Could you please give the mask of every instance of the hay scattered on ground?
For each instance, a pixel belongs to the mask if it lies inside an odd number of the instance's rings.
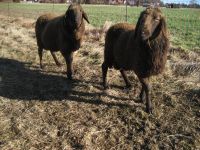
[[[200,62],[200,55],[199,51],[194,51],[188,52],[181,49],[172,48],[168,57],[168,63],[164,74],[152,78],[152,91],[151,96],[153,101],[154,111],[154,115],[149,115],[144,111],[145,105],[138,102],[138,95],[141,87],[133,72],[128,73],[134,88],[130,90],[124,89],[124,83],[118,71],[111,69],[108,75],[108,81],[111,86],[109,90],[103,92],[101,84],[101,64],[103,60],[104,34],[104,29],[96,29],[91,26],[86,28],[86,33],[84,42],[80,50],[75,53],[74,62],[74,81],[67,81],[65,72],[66,67],[62,56],[58,53],[58,58],[64,63],[59,69],[55,64],[48,51],[44,53],[44,59],[45,69],[39,69],[39,63],[36,43],[34,31],[34,20],[21,18],[10,18],[0,15],[1,22],[0,27],[0,116],[0,149],[4,150],[11,149],[64,149],[68,150],[77,149],[160,149],[200,149],[200,70],[199,66]]]

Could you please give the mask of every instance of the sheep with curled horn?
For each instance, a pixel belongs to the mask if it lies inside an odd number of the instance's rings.
[[[65,59],[67,66],[67,77],[72,80],[72,69],[73,53],[80,48],[82,39],[85,29],[85,25],[83,19],[85,19],[89,24],[89,21],[87,15],[79,4],[71,4],[68,8],[65,14],[57,17],[55,15],[51,14],[45,14],[41,16],[37,19],[35,29],[38,48],[38,52],[40,60],[40,67],[43,68],[42,61],[43,49],[48,50],[50,50],[52,56],[55,62],[58,66],[60,66],[60,62],[58,61],[56,56],[53,52],[60,51]]]
[[[133,70],[139,79],[142,85],[142,88],[139,96],[142,103],[146,98],[146,110],[148,113],[152,113],[152,106],[149,94],[150,92],[149,78],[154,75],[157,75],[163,72],[166,62],[167,58],[167,54],[169,47],[169,42],[168,35],[165,18],[159,8],[147,8],[141,13],[136,26],[126,23],[121,23],[111,26],[106,35],[105,42],[104,57],[104,61],[102,65],[103,85],[105,89],[108,87],[106,79],[107,73],[108,68],[114,67],[115,69],[119,69],[125,82],[127,87],[131,87],[130,82],[125,72],[127,70]]]

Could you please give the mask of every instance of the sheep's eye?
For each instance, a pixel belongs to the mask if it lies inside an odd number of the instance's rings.
[[[153,19],[157,22],[161,20],[158,18]]]
[[[143,16],[144,18],[148,16],[147,15],[146,12]]]

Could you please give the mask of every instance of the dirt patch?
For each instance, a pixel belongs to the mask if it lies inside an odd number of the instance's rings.
[[[43,60],[45,67],[43,70],[39,69],[39,62],[34,31],[34,24],[35,20],[20,18],[10,18],[0,15],[1,22],[0,27],[0,116],[0,149],[64,149],[68,150],[73,149],[173,149],[200,149],[200,66],[200,55],[199,51],[185,51],[181,49],[171,48],[168,58],[168,62],[165,73],[156,77],[152,77],[152,91],[151,96],[153,101],[154,111],[154,115],[148,115],[144,110],[144,104],[137,103],[138,99],[138,95],[141,87],[133,72],[128,73],[134,88],[130,90],[124,88],[124,83],[118,71],[111,69],[108,75],[108,81],[111,86],[109,90],[103,92],[101,82],[101,66],[103,59],[104,35],[104,29],[97,29],[87,26],[84,42],[80,50],[75,53],[74,60],[74,81],[68,81],[65,74],[66,68],[62,56],[58,53],[58,58],[64,63],[59,69],[55,64],[49,52],[45,52]]]

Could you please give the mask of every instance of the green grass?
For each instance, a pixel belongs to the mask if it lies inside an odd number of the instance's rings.
[[[163,12],[167,19],[167,24],[170,32],[172,45],[176,47],[180,47],[187,50],[190,49],[195,49],[199,50],[200,48],[200,9],[170,9],[162,8]],[[52,12],[60,14],[65,12],[67,8],[66,4],[33,4],[11,3],[8,6],[8,3],[0,3],[0,10],[6,12],[10,15],[13,15],[33,18],[37,18],[41,14],[47,12]],[[97,27],[101,27],[107,21],[111,21],[115,23],[118,22],[122,22],[126,20],[126,6],[116,6],[94,5],[83,5],[84,10],[86,11],[89,17],[91,24]],[[135,24],[137,20],[140,13],[144,8],[140,7],[139,8],[135,7],[128,7],[127,10],[128,14],[127,17],[127,21]]]

